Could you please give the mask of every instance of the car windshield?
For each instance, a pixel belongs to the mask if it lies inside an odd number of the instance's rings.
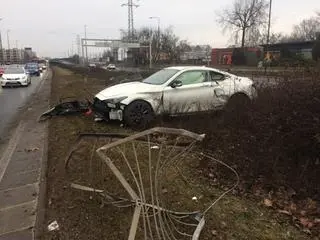
[[[22,68],[8,68],[6,69],[5,70],[5,74],[21,74],[25,73],[24,69]]]
[[[37,68],[39,66],[36,64],[28,64],[24,67],[31,69]]]
[[[174,69],[163,69],[153,74],[147,78],[142,81],[144,83],[156,85],[160,85],[165,83],[166,82],[180,70]]]

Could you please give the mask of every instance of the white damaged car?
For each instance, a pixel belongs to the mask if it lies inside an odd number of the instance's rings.
[[[248,104],[256,95],[256,91],[252,80],[246,77],[241,77],[213,68],[197,66],[191,67],[182,66],[165,68],[157,72],[140,82],[133,82],[118,84],[104,89],[95,96],[92,108],[96,114],[106,120],[118,120],[123,121],[130,126],[146,126],[155,116],[165,114],[173,116],[218,110],[223,108],[231,102],[238,104]]]

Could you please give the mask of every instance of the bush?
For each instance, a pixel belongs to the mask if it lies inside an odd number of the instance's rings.
[[[241,125],[235,125],[217,114],[208,115],[200,114],[194,117],[186,117],[178,123],[169,122],[171,126],[184,128],[207,134],[202,149],[212,152],[227,163],[236,168],[246,186],[251,189],[257,179],[265,179],[264,186],[274,189],[283,186],[293,189],[302,197],[310,197],[320,199],[320,79],[319,74],[313,78],[282,81],[275,87],[268,86],[260,87],[259,92],[259,97],[254,101],[247,121]],[[229,178],[221,173],[220,177]]]
[[[320,59],[320,35],[319,33],[318,39],[316,41],[314,46],[312,50],[312,56],[314,61],[319,61]]]

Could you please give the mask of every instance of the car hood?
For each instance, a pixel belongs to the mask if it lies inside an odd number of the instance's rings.
[[[2,78],[21,78],[26,76],[26,74],[4,74],[3,73]]]
[[[128,83],[124,83],[115,85],[107,88],[98,93],[96,96],[98,99],[103,100],[133,95],[133,94],[152,93],[158,92],[163,90],[163,86],[159,85],[145,84],[147,83],[139,82],[132,82]]]

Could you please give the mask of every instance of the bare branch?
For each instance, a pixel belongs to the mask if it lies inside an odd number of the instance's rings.
[[[269,6],[266,0],[235,0],[232,6],[223,10],[219,14],[218,12],[218,17],[217,21],[222,27],[224,31],[228,30],[232,32],[238,31],[242,31],[242,44],[241,42],[242,48],[245,44],[245,40],[246,32],[252,28],[259,28],[266,24],[268,15],[267,12],[268,6]]]

